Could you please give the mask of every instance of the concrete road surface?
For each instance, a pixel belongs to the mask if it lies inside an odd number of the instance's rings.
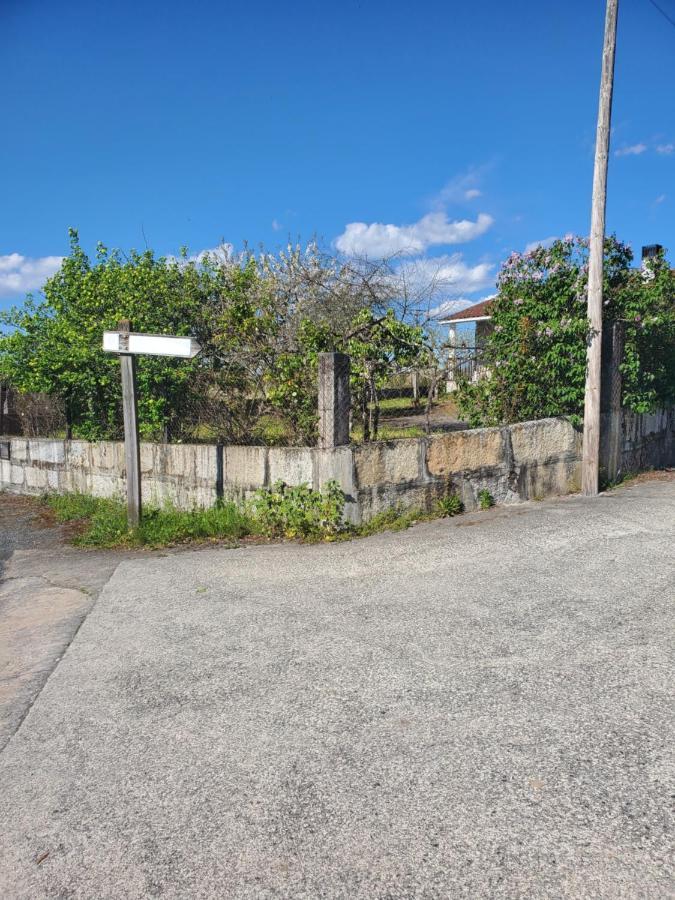
[[[672,897],[674,886],[675,729],[674,724],[675,481],[637,483],[595,500],[575,498],[476,513],[354,543],[314,546],[283,545],[150,556],[121,562],[0,757],[0,894],[9,898],[201,898]]]
[[[83,552],[66,545],[67,527],[60,527],[46,521],[34,499],[0,492],[0,751],[15,732],[90,609],[97,595],[123,557],[120,553]]]

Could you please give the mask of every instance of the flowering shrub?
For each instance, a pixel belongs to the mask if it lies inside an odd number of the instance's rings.
[[[461,414],[474,426],[499,424],[562,415],[579,420],[583,412],[588,327],[587,308],[588,241],[569,235],[547,248],[539,247],[525,254],[513,253],[503,265],[498,282],[498,294],[492,304],[493,328],[484,353],[489,375],[474,384],[459,383],[458,406]],[[622,321],[625,329],[625,355],[622,367],[624,403],[638,412],[675,399],[675,278],[661,255],[649,262],[644,270],[631,269],[632,253],[629,247],[611,236],[605,243],[603,302],[605,321]]]

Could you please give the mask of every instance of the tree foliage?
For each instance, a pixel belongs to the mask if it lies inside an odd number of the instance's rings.
[[[0,376],[22,392],[45,393],[63,401],[70,434],[87,439],[119,438],[122,433],[121,390],[118,358],[101,351],[102,331],[115,329],[121,319],[130,319],[134,331],[194,335],[202,345],[202,353],[194,361],[142,356],[138,358],[139,427],[143,438],[189,440],[204,438],[238,443],[276,440],[300,444],[313,442],[316,432],[317,356],[321,350],[347,350],[354,358],[353,390],[362,406],[377,398],[377,390],[387,373],[421,352],[424,332],[404,322],[405,310],[394,310],[401,293],[385,266],[341,261],[320,252],[316,245],[291,247],[279,254],[207,254],[191,259],[185,251],[180,259],[157,257],[150,251],[125,255],[99,245],[94,262],[82,250],[76,231],[70,231],[71,249],[60,270],[44,285],[44,298],[32,298],[2,317],[7,332],[0,337]]]
[[[492,304],[492,330],[483,355],[488,375],[475,383],[461,382],[457,393],[460,412],[473,425],[493,425],[561,415],[579,419],[583,413],[588,325],[586,306],[588,262],[588,246],[586,240],[569,236],[546,248],[541,247],[524,254],[513,253],[504,264],[499,276],[498,293]],[[675,277],[661,254],[641,269],[631,269],[632,251],[612,236],[605,241],[603,298],[603,320],[625,324],[625,357],[622,367],[624,404],[640,413],[675,399]]]

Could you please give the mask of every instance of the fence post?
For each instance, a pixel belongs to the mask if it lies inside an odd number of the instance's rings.
[[[350,367],[350,357],[344,353],[329,352],[318,354],[318,377],[319,447],[328,449],[349,444],[350,391],[349,387]]]
[[[623,360],[624,344],[624,328],[622,322],[606,322],[603,327],[601,393],[601,420],[603,427],[601,431],[601,463],[606,479],[611,482],[616,480],[621,470],[622,455],[621,451],[623,418],[622,407],[622,379],[620,367]]]

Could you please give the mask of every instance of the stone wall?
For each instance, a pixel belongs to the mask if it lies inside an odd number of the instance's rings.
[[[393,505],[429,507],[434,501],[453,492],[459,494],[467,510],[478,506],[478,493],[484,489],[489,491],[497,503],[508,503],[578,491],[580,480],[581,433],[563,419],[547,419],[499,428],[476,429],[425,438],[364,445],[353,450],[358,504],[363,519],[367,519]]]
[[[219,496],[242,500],[259,488],[281,480],[289,484],[307,483],[319,489],[329,480],[337,480],[347,497],[346,516],[352,522],[364,521],[393,506],[430,508],[437,499],[456,491],[468,510],[477,506],[479,490],[487,489],[499,504],[576,492],[580,486],[581,431],[563,419],[547,419],[497,428],[466,430],[443,435],[331,449],[239,446],[141,444],[143,502],[158,505],[170,502],[181,508],[212,505]],[[11,438],[8,459],[0,459],[0,489],[36,495],[45,491],[80,492],[105,497],[124,496],[124,450],[122,442],[88,442]],[[673,439],[675,412],[673,408],[649,415],[623,414],[620,436],[620,473],[675,465]]]

